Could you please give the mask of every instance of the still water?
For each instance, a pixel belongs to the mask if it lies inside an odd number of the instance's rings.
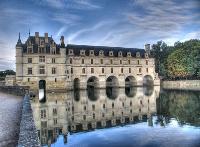
[[[88,87],[88,90],[77,90],[64,93],[46,93],[46,103],[39,103],[38,98],[34,98],[31,103],[33,111],[34,119],[35,123],[42,146],[47,146],[60,147],[64,146],[77,147],[100,147],[104,146],[125,147],[139,146],[148,147],[174,147],[195,147],[200,146],[200,92],[179,91],[169,90],[171,91],[162,90],[158,87],[145,88],[139,87],[116,88],[96,89]]]

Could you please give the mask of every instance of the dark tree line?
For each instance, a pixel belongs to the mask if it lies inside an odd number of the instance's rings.
[[[171,80],[192,79],[200,79],[200,40],[195,39],[183,42],[177,42],[172,46],[168,46],[165,42],[161,41],[159,41],[155,44],[152,45],[151,55],[155,58],[155,69],[163,79]]]
[[[15,75],[16,74],[15,71],[11,70],[7,70],[3,71],[0,71],[0,81],[4,80],[7,74],[8,75]]]

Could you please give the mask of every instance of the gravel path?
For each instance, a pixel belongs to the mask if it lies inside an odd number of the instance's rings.
[[[0,92],[0,147],[15,147],[17,144],[20,126],[21,114],[22,106],[22,102],[23,98],[21,97],[16,96]]]

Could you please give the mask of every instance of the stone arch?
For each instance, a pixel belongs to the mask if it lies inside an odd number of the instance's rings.
[[[147,75],[143,77],[143,86],[153,86],[154,85],[154,81],[151,75]]]
[[[87,84],[87,88],[91,86],[97,88],[99,87],[99,79],[97,77],[93,76],[89,78],[88,77]]]
[[[106,87],[119,87],[119,83],[117,77],[113,76],[109,76],[106,80]]]
[[[133,87],[137,85],[137,82],[135,77],[133,76],[127,76],[125,79],[125,87]]]
[[[125,92],[126,96],[131,98],[135,96],[137,92],[137,87],[125,87]]]
[[[87,92],[88,98],[92,101],[96,101],[99,97],[99,88],[98,90],[99,86],[99,79],[97,77],[94,76],[90,77],[87,81]]]

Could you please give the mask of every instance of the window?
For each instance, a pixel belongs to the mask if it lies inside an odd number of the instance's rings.
[[[104,68],[102,68],[102,73],[104,73]]]
[[[30,82],[30,78],[28,78],[28,82]]]
[[[56,74],[56,68],[52,68],[52,74]]]
[[[122,64],[122,60],[120,60],[120,64]]]
[[[70,58],[70,64],[72,64],[72,58]]]
[[[113,56],[113,51],[109,51],[109,56]]]
[[[91,68],[91,73],[94,73],[94,68]]]
[[[83,119],[86,120],[86,115],[83,115]]]
[[[83,68],[82,71],[83,74],[85,74],[85,68]]]
[[[148,73],[148,68],[146,68],[146,72]]]
[[[146,60],[146,65],[148,65],[148,60]]]
[[[69,55],[73,55],[73,50],[70,49],[69,51]]]
[[[111,68],[111,73],[113,73],[113,68]]]
[[[128,52],[127,55],[129,57],[131,57],[131,52]]]
[[[103,56],[104,51],[102,50],[100,50],[99,53],[99,55]]]
[[[113,64],[113,60],[111,58],[110,60],[110,64]]]
[[[94,112],[95,108],[95,105],[92,105],[92,109]]]
[[[31,75],[32,73],[32,68],[28,68],[28,75]]]
[[[73,68],[71,68],[71,74],[73,74]]]
[[[46,110],[44,109],[45,110],[41,110],[41,118],[46,118]]]
[[[132,106],[132,101],[130,101],[130,106]]]
[[[95,113],[93,113],[93,119],[95,119]]]
[[[32,53],[32,48],[28,48],[28,53]]]
[[[57,78],[55,78],[55,82],[57,82]]]
[[[91,59],[91,64],[93,64],[93,59]]]
[[[112,108],[114,108],[114,103],[112,103]]]
[[[41,74],[45,74],[45,66],[39,66],[39,73]]]
[[[131,68],[129,68],[129,73],[131,73]]]
[[[121,68],[121,73],[123,73],[123,68]]]
[[[28,58],[28,63],[32,63],[32,58]]]
[[[81,55],[85,55],[85,50],[81,50],[80,53],[81,51]]]
[[[140,63],[140,61],[138,59],[137,62],[138,66]]]
[[[54,119],[54,125],[58,124],[57,123],[57,119],[55,117]]]
[[[114,112],[112,112],[112,116],[114,116]]]
[[[103,64],[103,59],[100,59],[100,63]]]
[[[55,108],[53,108],[53,115],[57,115],[57,109]]]
[[[39,49],[39,53],[45,53],[45,48],[44,47],[40,47]]]
[[[39,56],[39,62],[45,62],[45,56]]]
[[[102,115],[103,118],[105,116],[103,112]]]
[[[84,64],[84,59],[82,59],[82,64]]]
[[[52,63],[55,63],[55,58],[52,58]]]
[[[94,55],[94,50],[90,50],[90,55]]]
[[[140,57],[140,52],[136,52],[136,57]]]
[[[143,72],[142,71],[141,67],[140,69],[139,67],[139,73]]]
[[[103,109],[105,109],[105,104],[103,104]]]
[[[122,56],[122,52],[120,50],[118,53],[118,56]]]
[[[86,106],[84,106],[84,110],[86,110]]]
[[[128,64],[130,64],[130,60],[128,60]]]

